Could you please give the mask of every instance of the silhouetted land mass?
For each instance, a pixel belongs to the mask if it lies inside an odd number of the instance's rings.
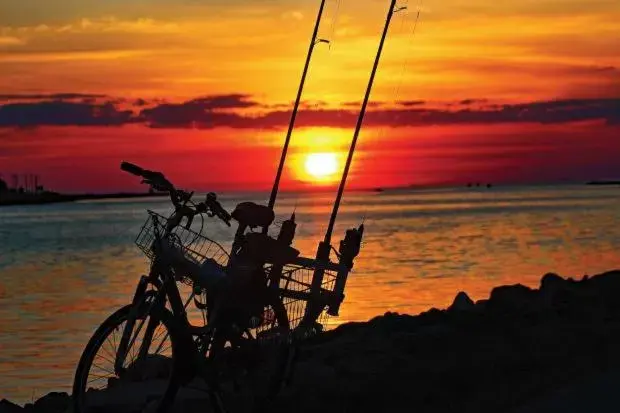
[[[365,322],[347,323],[304,344],[292,384],[283,391],[272,412],[328,413],[354,412],[358,413],[395,412],[521,413],[588,412],[595,413],[620,411],[620,396],[617,390],[620,373],[620,271],[613,271],[576,281],[551,274],[543,276],[538,290],[521,285],[503,286],[493,289],[489,298],[474,302],[463,292],[459,293],[450,307],[444,310],[433,309],[415,316],[388,313]],[[70,397],[64,393],[51,393],[24,408],[5,401],[0,402],[0,412],[61,412],[67,409]],[[110,408],[101,410],[117,413],[132,412],[132,406],[124,405],[122,400],[110,400]],[[198,410],[188,409],[175,411],[207,412],[206,404]]]
[[[620,180],[616,180],[612,181],[591,181],[586,184],[588,185],[620,185]]]
[[[168,194],[154,193],[119,193],[97,194],[62,194],[54,192],[34,193],[27,193],[5,192],[0,195],[0,206],[21,205],[32,205],[71,202],[86,200],[113,199],[134,198],[157,197],[164,197]]]

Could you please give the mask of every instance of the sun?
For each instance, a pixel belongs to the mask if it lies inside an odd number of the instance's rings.
[[[304,166],[306,173],[316,180],[319,181],[328,181],[335,177],[335,175],[338,170],[338,159],[336,154],[332,152],[325,152],[323,153],[311,153],[306,155],[305,158]]]

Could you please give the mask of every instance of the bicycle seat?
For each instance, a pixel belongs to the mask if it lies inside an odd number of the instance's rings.
[[[238,221],[242,225],[246,225],[252,228],[269,226],[274,221],[275,217],[273,210],[266,206],[257,204],[253,202],[242,202],[237,205],[231,215],[234,220]]]

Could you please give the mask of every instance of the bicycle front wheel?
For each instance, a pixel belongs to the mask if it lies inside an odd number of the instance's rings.
[[[170,334],[169,318],[153,319],[146,308],[138,313],[135,320],[131,320],[132,304],[121,308],[108,317],[94,333],[82,354],[76,370],[73,386],[73,413],[86,413],[96,411],[107,405],[126,406],[133,411],[139,411],[169,395],[173,397],[176,392],[176,381],[171,379],[173,370],[173,338]],[[123,332],[128,322],[133,323],[131,340],[120,370],[115,368],[116,357]]]

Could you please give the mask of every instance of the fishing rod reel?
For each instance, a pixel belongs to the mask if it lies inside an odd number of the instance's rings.
[[[353,260],[360,252],[364,228],[363,222],[359,227],[348,229],[345,234],[345,238],[340,241],[338,254],[340,259],[340,263],[346,266],[350,271],[353,267]]]
[[[295,213],[293,212],[290,218],[282,222],[279,234],[278,233],[277,240],[284,245],[291,245],[295,235],[297,225],[295,221]]]
[[[360,251],[364,232],[364,225],[362,222],[359,227],[346,230],[344,239],[340,241],[337,255],[339,259],[339,264],[344,267],[337,273],[333,290],[334,298],[328,306],[327,313],[331,316],[338,316],[340,306],[344,300],[344,292],[349,272],[352,270],[354,264],[353,261]]]

